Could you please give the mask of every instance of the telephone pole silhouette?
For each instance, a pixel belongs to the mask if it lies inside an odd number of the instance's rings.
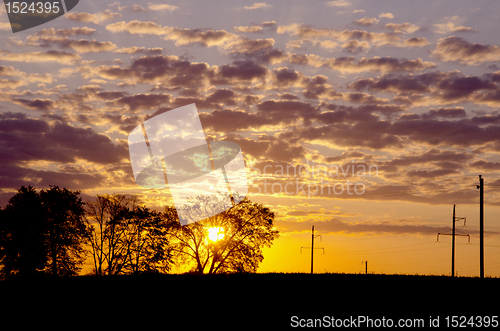
[[[365,266],[365,273],[367,276],[368,272],[367,265],[368,261],[362,261],[362,265],[364,262]]]
[[[480,278],[484,278],[484,207],[483,209],[484,201],[484,183],[483,179],[481,175],[479,175],[479,179],[480,185],[477,185],[477,187],[480,191]]]
[[[452,237],[452,254],[451,273],[451,277],[454,277],[455,273],[455,236],[467,236],[468,238],[468,243],[470,243],[470,235],[468,234],[456,234],[455,223],[456,222],[462,220],[464,220],[464,227],[466,223],[466,218],[462,217],[456,217],[455,214],[455,206],[454,204],[453,211],[452,230],[452,234],[438,233],[437,236],[437,241],[439,241],[439,236],[442,235],[451,235]]]
[[[313,252],[314,254],[314,249],[322,249],[324,255],[324,248],[320,247],[316,248],[314,246],[314,239],[317,237],[321,237],[321,235],[314,235],[314,224],[312,227],[312,232],[311,247],[301,247],[301,252],[302,254],[302,249],[311,249],[311,274],[313,274],[313,261],[314,257]]]

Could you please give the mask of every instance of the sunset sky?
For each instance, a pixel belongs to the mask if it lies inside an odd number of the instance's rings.
[[[451,274],[451,236],[443,236],[436,242],[438,232],[450,233],[454,203],[458,217],[466,217],[466,227],[459,221],[456,229],[472,238],[457,237],[455,269],[459,276],[479,276],[479,173],[485,178],[485,275],[500,277],[500,33],[500,3],[493,1],[390,1],[348,0],[326,1],[296,0],[256,2],[246,1],[186,1],[151,2],[81,0],[71,12],[48,23],[13,34],[5,9],[0,9],[0,207],[23,185],[43,189],[53,185],[81,191],[84,201],[98,194],[136,194],[152,209],[173,203],[168,190],[144,189],[135,184],[126,140],[131,130],[153,116],[184,105],[196,104],[207,140],[228,140],[239,144],[246,163],[250,200],[270,206],[276,213],[275,224],[282,236],[266,251],[259,272],[310,272],[310,259],[310,248],[312,224],[317,234],[315,256],[315,272],[363,273],[365,260],[371,273]]]

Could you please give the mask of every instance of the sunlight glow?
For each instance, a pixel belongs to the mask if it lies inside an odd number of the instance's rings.
[[[213,227],[208,229],[208,237],[210,241],[215,242],[224,238],[223,228],[217,227]]]

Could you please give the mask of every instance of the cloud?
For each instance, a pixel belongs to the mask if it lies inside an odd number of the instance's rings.
[[[418,169],[421,169],[426,164],[435,167],[439,164],[461,164],[464,166],[466,163],[474,158],[474,154],[447,150],[442,150],[435,148],[433,148],[421,154],[400,155],[388,161],[382,161],[376,162],[379,170],[383,172],[397,172],[414,166]]]
[[[0,90],[13,89],[26,85],[26,83],[25,82],[20,80],[6,79],[2,78],[1,80],[0,78]]]
[[[433,146],[442,146],[465,147],[477,146],[485,144],[488,142],[496,142],[500,141],[500,131],[498,126],[492,125],[485,127],[481,127],[477,125],[469,120],[465,119],[458,121],[449,121],[431,119],[427,120],[404,120],[393,123],[389,132],[396,135],[406,136],[414,142],[423,143]]]
[[[435,24],[436,29],[435,32],[439,34],[446,34],[454,32],[478,32],[478,31],[470,27],[460,26],[456,26],[452,23],[450,22],[446,24]]]
[[[124,10],[138,13],[147,11],[143,6],[136,4],[131,5],[133,6],[121,6],[120,7],[119,2],[116,2],[114,3],[108,6],[110,6],[117,5],[119,11],[123,11]]]
[[[381,13],[379,16],[379,18],[386,18],[393,19],[394,17],[395,16],[391,13]]]
[[[171,101],[171,95],[167,94],[137,94],[129,96],[123,96],[114,101],[118,105],[127,105],[132,112],[139,110],[156,108],[162,105]]]
[[[277,26],[277,25],[276,21],[266,21],[261,24],[261,25],[268,28],[273,28]]]
[[[66,20],[67,19],[86,23],[91,22],[95,24],[101,24],[105,21],[114,20],[112,19],[118,18],[122,16],[120,13],[116,13],[112,12],[107,8],[105,11],[93,14],[82,12],[70,12],[65,15]]]
[[[54,79],[53,75],[46,73],[42,74],[36,73],[29,73],[23,72],[11,66],[0,66],[0,76],[13,77],[17,78],[19,80],[9,79],[0,79],[0,85],[2,89],[14,89],[18,87],[26,85],[29,83],[52,83]]]
[[[44,120],[31,118],[22,113],[0,112],[0,147],[2,159],[0,166],[0,188],[5,189],[18,189],[21,185],[28,186],[47,187],[52,184],[78,190],[98,187],[104,182],[110,183],[111,179],[115,177],[119,178],[118,182],[126,183],[131,169],[127,164],[128,152],[124,145],[115,143],[106,135],[97,133],[91,129],[74,127],[66,123],[58,121],[52,123]],[[117,169],[116,165],[121,165],[122,169]],[[33,167],[33,162],[40,166]],[[90,167],[87,162],[93,162]]]
[[[455,107],[453,108],[440,108],[436,110],[436,109],[431,108],[428,113],[425,113],[420,117],[424,119],[445,118],[463,118],[467,117],[467,115],[463,107]]]
[[[45,52],[32,52],[20,53],[0,52],[0,60],[19,62],[33,63],[42,62],[57,62],[61,64],[72,64],[77,61],[82,59],[79,55],[72,53],[61,51],[50,50]]]
[[[347,1],[349,0],[337,0],[335,1],[331,1],[327,3],[328,6],[335,7],[346,7],[352,5]]]
[[[312,41],[313,45],[318,45],[322,48],[327,49],[333,49],[337,47],[338,45],[338,43],[330,40],[323,40],[321,41]],[[292,42],[290,47],[293,48],[300,48],[300,45],[300,44],[295,45],[299,47],[294,47],[294,45]]]
[[[31,100],[20,98],[14,98],[10,100],[10,101],[15,104],[21,105],[26,108],[28,109],[42,111],[46,111],[52,109],[53,105],[53,101],[49,99],[37,99]]]
[[[328,59],[318,57],[320,56],[297,54],[289,54],[289,61],[294,64],[310,65],[316,67],[325,67],[347,73],[354,73],[370,71],[390,72],[405,71],[414,72],[436,67],[435,63],[424,61],[419,58],[414,60],[400,59],[389,57],[384,57],[362,58],[359,60],[353,57],[330,58]]]
[[[68,40],[62,43],[63,47],[68,47],[72,49],[78,53],[101,52],[107,52],[116,49],[116,45],[110,42],[101,42],[94,40],[90,40],[92,41],[82,39],[80,40]]]
[[[194,43],[198,43],[208,47],[215,46],[222,46],[227,42],[238,38],[238,36],[223,30],[199,29],[187,29],[174,28],[163,38],[166,40],[172,40],[176,42],[175,45],[180,46],[189,44]]]
[[[229,54],[233,54],[237,53],[241,54],[250,55],[272,48],[275,42],[275,40],[271,38],[263,39],[240,38],[235,40],[225,43],[221,50]]]
[[[230,82],[247,81],[263,80],[268,74],[268,70],[265,66],[259,65],[254,62],[250,60],[244,61],[235,61],[230,65],[225,64],[218,68],[214,79],[214,83],[223,84],[229,84]]]
[[[131,84],[143,83],[154,84],[160,84],[167,86],[171,89],[175,87],[197,88],[208,84],[223,85],[258,82],[263,83],[269,72],[266,67],[251,60],[241,60],[235,61],[231,64],[224,64],[219,67],[215,66],[210,67],[207,63],[196,63],[182,60],[175,56],[165,56],[158,55],[154,56],[145,56],[133,60],[130,66],[123,68],[116,66],[99,66],[92,73],[106,79],[112,79],[127,82]]]
[[[354,24],[361,26],[369,26],[378,24],[380,21],[380,20],[374,17],[370,18],[371,17],[365,17],[354,21]]]
[[[267,125],[280,123],[255,113],[250,113],[240,110],[217,109],[209,113],[200,113],[201,122],[204,128],[207,128],[217,132],[235,132],[245,130],[252,128],[257,128]]]
[[[141,54],[154,55],[158,55],[162,53],[163,49],[161,48],[151,48],[132,46],[134,47],[125,47],[118,49],[114,51],[115,53],[124,54]]]
[[[390,222],[385,221],[385,222],[374,223],[370,222],[352,223],[346,222],[336,218],[330,218],[330,219],[319,222],[312,220],[303,220],[299,222],[296,222],[280,220],[275,221],[277,227],[281,233],[292,232],[309,232],[313,224],[317,230],[324,234],[341,233],[381,233],[404,234],[432,234],[434,237],[437,232],[445,232],[450,229],[446,227],[440,227],[429,225],[415,224],[414,220],[401,220]]]
[[[443,23],[438,24],[434,24],[435,30],[436,33],[441,34],[468,32],[478,32],[478,31],[470,27],[461,26],[456,26],[456,24],[460,24],[459,23],[464,20],[458,16],[455,16],[451,17],[447,17],[443,18]]]
[[[429,43],[427,39],[423,37],[414,37],[404,40],[404,44],[408,45],[410,47],[422,47],[428,45]]]
[[[126,23],[125,21],[109,24],[106,26],[106,30],[116,33],[117,32],[127,32],[131,34],[139,34],[160,35],[164,35],[170,32],[173,28],[165,27],[165,28],[153,22],[141,22],[137,20],[133,20]]]
[[[173,5],[163,4],[158,4],[148,3],[148,9],[155,11],[169,11],[171,12],[179,8],[179,7]]]
[[[486,62],[494,62],[500,60],[500,47],[498,46],[484,45],[476,43],[472,44],[467,41],[463,38],[452,36],[453,37],[440,38],[434,50],[430,53],[441,60],[446,62],[455,61],[465,64],[472,65],[479,65]]]
[[[487,104],[494,106],[500,104],[500,93],[492,75],[474,76],[465,76],[457,71],[447,72],[432,72],[415,75],[394,75],[388,74],[375,78],[360,79],[348,85],[348,88],[358,91],[362,90],[391,92],[400,94],[395,99],[402,102],[416,106],[428,104],[446,104],[462,102],[472,102],[482,104]]]
[[[470,165],[471,167],[482,170],[489,171],[496,171],[500,170],[500,162],[495,162],[483,160],[477,160],[479,161],[472,162]]]
[[[67,36],[84,35],[88,36],[96,34],[96,30],[91,28],[85,27],[71,27],[73,28],[68,28],[56,29],[52,28],[48,29],[43,29],[32,36]]]
[[[263,8],[267,8],[271,7],[271,5],[264,3],[258,3],[254,2],[252,6],[245,6],[244,9],[247,10],[253,10]]]
[[[252,33],[258,33],[262,32],[263,28],[259,26],[236,26],[232,29],[237,32]]]
[[[292,24],[288,25],[282,25],[278,26],[277,31],[278,34],[284,34],[286,33],[292,36],[296,36],[301,41],[308,41],[316,43],[323,39],[329,41],[346,42],[350,40],[366,41],[377,46],[391,45],[396,46],[401,44],[401,38],[400,33],[389,32],[370,32],[358,29],[354,30],[345,30],[341,31],[334,29],[318,29],[300,24]],[[354,24],[367,26],[379,23],[378,19],[365,17],[354,22]]]
[[[147,23],[135,20],[128,22],[123,21],[107,25],[106,28],[107,30],[115,33],[120,32],[127,32],[131,34],[137,34],[160,35],[164,36],[164,40],[170,40],[175,41],[175,46],[181,46],[196,43],[209,47],[216,46],[222,46],[230,41],[237,40],[240,36],[223,30],[201,29],[184,29],[172,27],[163,27],[156,23],[150,21],[148,22]]]
[[[4,113],[0,120],[0,131],[3,138],[1,142],[2,158],[3,165],[8,164],[17,164],[21,162],[45,160],[54,162],[73,163],[80,159],[101,164],[119,162],[128,158],[128,152],[124,146],[115,144],[109,137],[103,134],[94,132],[91,128],[78,128],[62,122],[49,123],[43,120],[30,118],[22,114]]]
[[[384,25],[383,28],[393,31],[395,33],[410,33],[410,34],[420,29],[419,27],[413,24],[409,23],[404,23],[399,24],[393,23],[389,23]]]
[[[366,41],[350,40],[342,45],[342,48],[350,53],[357,53],[364,50],[365,49],[369,48],[369,43]]]
[[[57,30],[53,29],[45,29],[33,35],[27,37],[29,45],[36,46],[48,47],[52,45],[56,45],[62,48],[70,48],[78,53],[101,52],[111,51],[115,49],[116,45],[110,42],[103,42],[95,40],[87,40],[83,39],[77,40],[69,38],[66,36],[83,35],[92,35],[95,31],[94,29],[82,28],[60,29]]]

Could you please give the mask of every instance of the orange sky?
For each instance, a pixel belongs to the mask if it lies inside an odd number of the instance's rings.
[[[479,208],[478,175],[485,177],[485,275],[500,277],[500,113],[500,42],[496,27],[500,3],[486,1],[420,1],[416,2],[352,0],[316,1],[269,1],[258,3],[239,1],[173,1],[164,3],[123,1],[109,2],[81,1],[71,12],[46,24],[13,34],[5,10],[0,10],[0,204],[2,208],[21,185],[30,185],[42,190],[53,184],[81,191],[85,200],[102,193],[138,194],[148,206],[159,208],[171,201],[168,191],[145,189],[135,183],[129,158],[127,138],[131,130],[153,116],[195,102],[207,140],[228,140],[239,144],[246,163],[250,200],[269,205],[276,213],[275,225],[282,235],[266,253],[259,272],[310,272],[310,251],[299,248],[310,246],[310,229],[313,224],[319,237],[315,257],[315,272],[364,272],[362,261],[368,261],[369,273],[450,274],[452,237],[442,236],[436,244],[437,233],[450,231],[453,205],[457,204],[457,216],[467,218],[467,228],[457,221],[457,229],[472,236],[469,246],[466,237],[457,237],[456,268],[458,275],[479,276]]]

